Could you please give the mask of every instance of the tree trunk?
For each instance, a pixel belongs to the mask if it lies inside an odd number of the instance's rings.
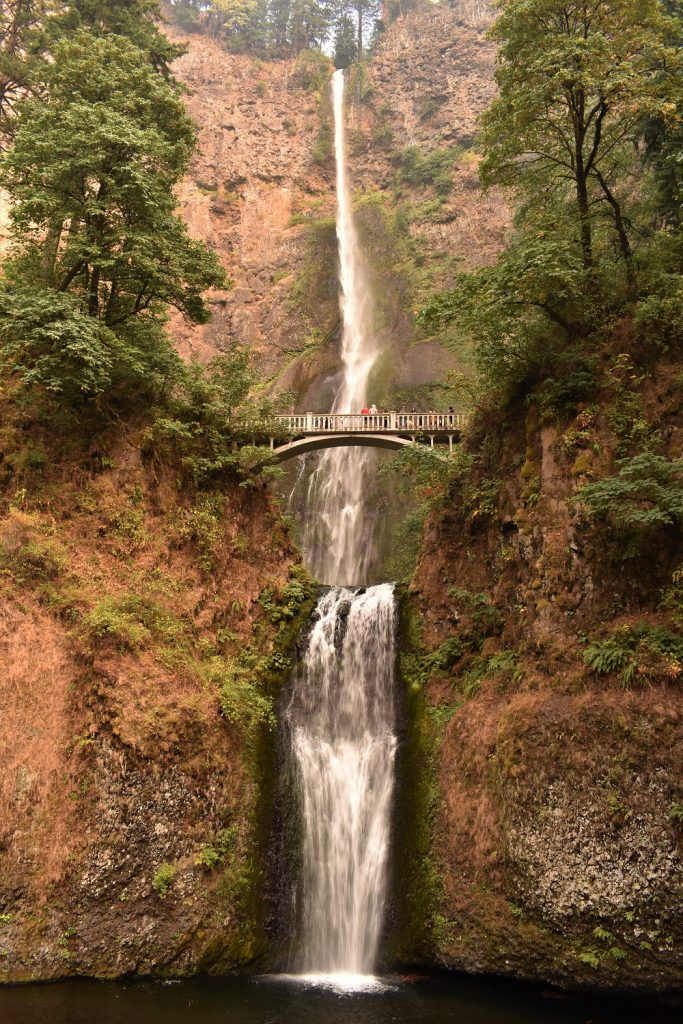
[[[633,261],[633,254],[627,232],[619,202],[611,191],[603,175],[598,169],[594,167],[594,171],[607,201],[612,208],[615,226],[619,240],[620,250],[626,266],[627,279],[630,286],[635,285],[635,271]]]
[[[99,313],[99,294],[100,272],[99,267],[93,267],[92,273],[90,278],[89,301],[89,315],[93,317],[97,317]]]
[[[55,219],[49,225],[43,245],[43,252],[41,262],[42,275],[44,283],[48,286],[52,286],[54,282],[55,265],[64,227],[62,219]]]
[[[581,240],[584,268],[588,269],[593,265],[592,242],[592,235],[587,185],[585,179],[577,175],[576,186],[577,203],[579,211],[579,215],[581,234]]]

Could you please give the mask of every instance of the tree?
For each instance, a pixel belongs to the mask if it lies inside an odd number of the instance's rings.
[[[680,72],[680,56],[667,40],[671,21],[658,0],[499,0],[502,13],[491,34],[501,43],[497,81],[501,92],[485,116],[483,141],[488,154],[482,168],[484,183],[512,186],[536,202],[556,202],[558,197],[573,195],[584,267],[591,268],[595,263],[594,238],[596,220],[607,210],[629,278],[634,276],[630,221],[621,197],[628,148],[637,139],[644,114],[661,110],[667,104],[670,81]]]
[[[0,7],[0,135],[7,139],[11,136],[14,110],[18,101],[30,90],[37,66],[42,62],[47,46],[47,38],[51,18],[56,11],[61,11],[61,5],[52,3],[48,0],[5,0]]]
[[[669,223],[676,227],[683,221],[683,90],[679,87],[673,90],[671,101],[666,108],[648,116],[644,126],[647,162],[654,170],[659,209],[663,212]],[[679,0],[663,0],[667,9],[672,14],[671,25],[672,32],[670,42],[680,50],[683,46],[683,3]]]
[[[159,0],[68,0],[62,5],[65,9],[61,22],[57,22],[61,29],[75,31],[86,26],[96,36],[116,35],[125,37],[146,54],[154,67],[166,77],[170,77],[170,64],[184,52],[184,48],[173,43],[161,32],[159,25],[162,20]]]
[[[495,265],[460,275],[453,290],[436,296],[419,314],[417,322],[434,333],[449,323],[456,323],[462,335],[476,339],[476,364],[485,393],[496,401],[505,402],[530,381],[551,371],[557,377],[561,377],[566,356],[569,367],[574,358],[574,345],[599,319],[601,308],[591,306],[581,254],[573,240],[557,226],[555,230],[520,234],[501,255]]]
[[[55,59],[46,69],[42,96],[24,100],[18,111],[14,146],[0,167],[0,182],[13,198],[12,221],[14,244],[6,270],[7,283],[21,294],[19,306],[3,297],[5,324],[22,323],[23,352],[8,348],[5,328],[5,356],[15,368],[34,370],[48,351],[52,373],[71,330],[84,345],[107,349],[113,373],[121,379],[128,374],[140,382],[156,363],[155,348],[166,353],[170,346],[163,332],[165,308],[171,304],[194,322],[205,322],[209,315],[201,293],[225,280],[216,258],[199,243],[192,241],[176,214],[173,187],[185,171],[195,142],[194,128],[174,87],[141,58],[141,50],[126,38],[109,35],[98,38],[81,29],[54,49]],[[107,390],[106,378],[91,386],[84,374],[83,393]],[[54,317],[49,316],[49,301],[53,301]]]
[[[291,4],[288,33],[290,43],[295,52],[320,47],[327,38],[329,34],[331,19],[330,9],[316,0],[291,0]]]
[[[365,44],[370,24],[379,14],[381,7],[381,0],[331,0],[335,10],[334,19],[338,32],[346,19],[350,19],[355,26],[355,54],[352,60],[363,60]],[[345,27],[343,31],[347,33],[349,29]],[[344,52],[348,54],[348,44]]]
[[[346,68],[357,59],[357,45],[356,32],[353,20],[349,15],[344,13],[339,19],[335,28],[334,45],[334,63],[336,68]]]
[[[39,95],[43,88],[46,69],[54,59],[55,48],[66,38],[86,27],[96,36],[113,34],[126,37],[139,48],[155,69],[170,80],[170,63],[184,52],[184,48],[171,43],[159,29],[160,9],[157,0],[4,0],[0,6],[0,136],[10,141],[14,128],[14,110],[20,99],[28,95]]]

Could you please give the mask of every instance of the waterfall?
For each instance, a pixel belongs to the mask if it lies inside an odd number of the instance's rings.
[[[302,538],[305,558],[317,577],[332,587],[319,601],[305,651],[293,679],[289,703],[284,718],[300,798],[302,859],[299,897],[300,943],[296,966],[303,974],[370,975],[375,965],[384,912],[396,742],[394,700],[396,614],[393,586],[386,584],[365,588],[372,550],[372,532],[365,501],[369,471],[373,463],[366,448],[330,448],[323,455],[309,483],[307,517]],[[341,342],[342,379],[332,408],[337,412],[358,412],[368,401],[368,378],[378,353],[371,329],[370,293],[354,222],[347,170],[343,71],[337,71],[332,80],[335,127],[337,226],[342,333]]]
[[[384,909],[395,752],[393,684],[396,624],[393,586],[386,584],[359,591],[335,587],[320,599],[305,655],[300,664],[285,717],[301,793],[303,829],[302,846],[302,938],[298,967],[307,973],[370,974],[374,968]]]
[[[302,535],[302,544],[307,561],[316,577],[327,584],[366,584],[372,553],[371,523],[368,519],[364,498],[368,491],[369,470],[373,465],[373,456],[366,447],[326,449],[309,481],[307,499],[308,516]],[[345,78],[341,69],[333,75],[332,84],[335,136],[337,216],[336,223],[339,258],[340,306],[342,327],[340,353],[343,375],[333,403],[332,412],[357,414],[368,401],[368,379],[378,353],[372,330],[372,302],[365,262],[358,240],[353,214],[347,167],[345,118],[344,114]]]

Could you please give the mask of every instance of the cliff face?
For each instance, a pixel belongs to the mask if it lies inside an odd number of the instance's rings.
[[[292,568],[295,554],[264,492],[233,487],[204,497],[191,493],[151,457],[139,432],[65,452],[17,419],[6,422],[1,438],[0,645],[6,670],[0,679],[0,979],[231,970],[266,955],[263,855],[271,796],[270,700],[288,669],[288,648],[311,593]],[[571,500],[582,483],[607,466],[619,443],[605,411],[615,397],[606,390],[601,406],[555,420],[533,407],[490,427],[473,484],[454,486],[444,509],[428,524],[409,602],[422,639],[411,653],[423,667],[414,684],[435,750],[433,787],[423,819],[434,813],[434,841],[418,871],[428,876],[436,903],[422,946],[403,949],[431,964],[581,985],[665,989],[680,980],[680,750],[682,705],[677,664],[642,643],[628,687],[613,673],[597,677],[580,657],[587,644],[621,630],[672,630],[671,609],[660,604],[682,555],[679,536],[667,533],[641,557],[625,560],[585,523]],[[323,404],[337,361],[338,319],[331,130],[325,60],[262,61],[227,53],[211,40],[170,30],[189,47],[175,67],[200,130],[200,146],[178,199],[192,232],[217,250],[235,286],[212,297],[213,322],[194,329],[175,319],[171,327],[183,356],[204,360],[237,342],[251,347],[271,387],[295,390],[301,406]],[[412,319],[422,296],[449,283],[460,268],[493,261],[510,227],[510,210],[496,193],[482,195],[477,178],[476,124],[493,93],[494,50],[484,36],[492,8],[480,0],[455,0],[410,12],[388,26],[365,73],[349,80],[350,167],[389,366],[373,382],[376,400],[425,387],[449,367],[467,367],[466,339],[422,337]],[[673,368],[661,362],[640,394],[672,457],[683,451],[680,391]]]
[[[64,976],[226,970],[256,959],[265,949],[262,869],[268,830],[271,698],[288,669],[289,625],[277,626],[272,609],[281,604],[294,633],[304,588],[289,579],[294,554],[262,490],[224,489],[222,493],[195,494],[176,483],[176,472],[151,459],[139,434],[63,451],[50,437],[9,418],[0,439],[3,513],[0,519],[0,648],[4,670],[0,678],[0,800],[0,979],[12,981]]]
[[[434,930],[438,960],[451,967],[544,979],[566,985],[654,989],[674,987],[681,982],[681,741],[683,702],[680,687],[680,596],[675,573],[683,554],[680,531],[669,526],[630,552],[625,538],[589,522],[572,499],[589,479],[609,474],[615,452],[622,452],[629,421],[617,416],[625,393],[615,386],[615,374],[629,381],[627,336],[608,357],[613,368],[595,405],[568,417],[550,416],[538,407],[511,412],[504,424],[491,424],[475,474],[451,490],[444,509],[426,531],[412,599],[419,612],[426,649],[442,651],[439,667],[430,669],[425,691],[436,738],[434,863],[436,867],[440,926]],[[680,457],[683,446],[680,382],[676,365],[659,361],[634,389],[649,432],[660,431],[670,458]],[[591,669],[585,651],[611,638],[632,652],[617,669]]]
[[[330,63],[307,57],[266,62],[228,53],[208,37],[182,33],[170,26],[170,34],[189,49],[173,69],[189,90],[188,106],[199,127],[199,148],[178,199],[191,231],[218,251],[235,287],[212,298],[213,323],[194,329],[175,319],[171,327],[182,354],[203,360],[237,342],[253,349],[273,388],[294,391],[301,408],[326,405],[330,376],[338,366],[339,313],[337,295],[332,115],[329,99]],[[473,147],[478,118],[492,97],[495,51],[484,35],[490,19],[490,5],[461,2],[448,7],[431,7],[409,13],[388,27],[362,77],[352,75],[349,84],[350,175],[357,194],[358,217],[370,263],[370,284],[378,307],[374,327],[389,358],[375,384],[376,400],[389,399],[396,387],[419,388],[447,369],[463,366],[461,346],[449,353],[438,339],[421,338],[413,323],[413,311],[430,288],[448,283],[456,267],[491,261],[500,248],[510,221],[509,211],[498,195],[482,196],[477,177],[478,157]],[[413,178],[402,170],[406,148],[412,148],[423,158],[445,152],[444,170],[451,183],[438,192],[430,171]]]

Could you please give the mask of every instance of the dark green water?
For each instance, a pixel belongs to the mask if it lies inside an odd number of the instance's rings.
[[[213,1024],[409,1024],[571,1024],[667,1024],[680,1019],[680,1011],[658,1004],[606,1001],[590,997],[566,997],[542,989],[486,979],[435,977],[407,983],[389,981],[383,990],[345,995],[271,977],[251,979],[211,980],[206,979],[178,982],[103,983],[78,981],[0,989],[0,1024]]]

